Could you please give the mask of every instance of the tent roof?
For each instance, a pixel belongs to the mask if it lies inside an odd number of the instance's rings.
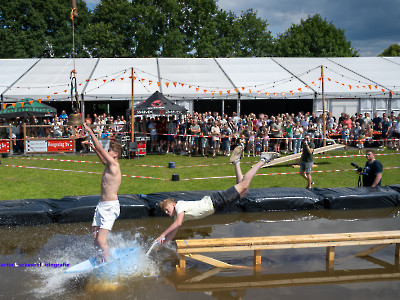
[[[100,100],[131,100],[131,67],[134,71],[134,100],[143,101],[156,91],[160,91],[171,100],[210,99],[237,99],[239,91],[241,99],[270,98],[274,99],[291,98],[322,98],[321,65],[324,66],[324,89],[326,98],[388,98],[392,91],[395,98],[400,98],[400,57],[357,57],[355,58],[98,58],[76,59],[75,64],[78,93],[83,95],[85,101]],[[70,74],[74,67],[73,59],[0,59],[1,94],[4,102],[13,102],[28,97],[45,101],[60,100],[70,100]]]
[[[167,98],[160,92],[156,91],[146,100],[140,104],[135,107],[135,114],[146,115],[175,115],[186,114],[187,110],[186,108],[176,104]]]

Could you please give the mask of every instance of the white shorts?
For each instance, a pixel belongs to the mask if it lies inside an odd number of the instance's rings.
[[[115,221],[118,217],[120,213],[120,205],[118,200],[113,200],[115,201],[100,201],[97,206],[94,213],[92,226],[96,226],[101,228],[102,229],[106,229],[111,231],[112,228]]]

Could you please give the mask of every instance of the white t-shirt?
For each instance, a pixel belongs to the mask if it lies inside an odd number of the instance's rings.
[[[207,216],[211,215],[215,212],[213,204],[210,196],[204,196],[201,200],[197,201],[179,201],[177,202],[175,208],[177,216],[180,212],[184,212],[184,217],[183,222],[185,221],[203,218]]]

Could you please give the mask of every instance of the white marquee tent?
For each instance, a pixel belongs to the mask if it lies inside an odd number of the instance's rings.
[[[359,57],[357,58],[92,58],[75,60],[75,67],[78,93],[84,101],[107,101],[120,100],[131,101],[131,74],[133,70],[135,104],[141,102],[158,90],[170,99],[192,111],[194,100],[238,100],[238,111],[240,111],[240,103],[247,100],[284,99],[313,99],[314,111],[322,111],[322,99],[324,94],[326,109],[337,115],[341,112],[353,113],[358,112],[381,112],[400,111],[400,57]],[[27,97],[42,100],[51,105],[51,101],[71,101],[71,72],[74,68],[74,59],[0,59],[0,90],[2,103],[12,103]],[[321,88],[324,82],[324,93]],[[321,68],[324,75],[322,81]]]

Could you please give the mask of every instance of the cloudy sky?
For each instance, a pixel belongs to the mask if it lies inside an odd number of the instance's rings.
[[[360,56],[376,56],[392,44],[400,44],[400,0],[304,0],[300,1],[296,0],[218,0],[218,5],[222,10],[231,11],[238,15],[243,11],[251,8],[257,12],[258,17],[266,20],[269,25],[269,29],[274,36],[287,30],[293,23],[298,24],[302,18],[305,19],[310,15],[319,14],[328,21],[333,23],[337,28],[344,29],[346,38],[351,41],[353,47],[359,49]],[[101,0],[85,0],[91,9]]]

